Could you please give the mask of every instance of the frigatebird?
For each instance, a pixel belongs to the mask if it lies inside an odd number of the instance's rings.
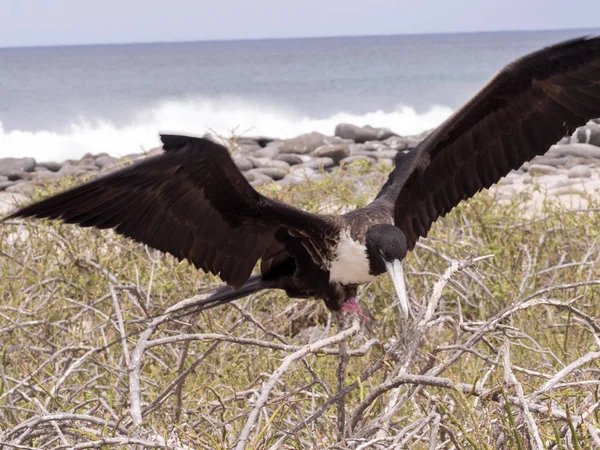
[[[545,153],[550,146],[590,119],[600,116],[600,36],[569,40],[527,55],[506,66],[472,98],[411,151],[397,154],[393,171],[373,202],[364,207],[339,216],[313,214],[259,194],[248,182],[237,168],[225,147],[206,139],[174,135],[161,135],[165,154],[147,159],[16,211],[9,218],[28,217],[56,219],[86,227],[106,228],[192,263],[195,267],[219,276],[227,283],[204,302],[205,307],[216,306],[264,289],[282,289],[292,298],[321,298],[329,309],[357,311],[356,297],[358,286],[387,271],[391,276],[404,317],[410,316],[401,262],[420,237],[426,237],[432,223],[449,212],[460,202],[489,187],[533,157]],[[260,275],[250,276],[260,259]]]

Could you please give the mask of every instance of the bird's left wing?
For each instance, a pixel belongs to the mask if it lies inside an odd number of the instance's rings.
[[[220,276],[229,285],[238,288],[248,279],[257,261],[271,243],[276,232],[282,228],[320,245],[319,241],[333,226],[332,220],[325,216],[311,214],[259,194],[247,181],[234,164],[226,148],[207,139],[170,135],[162,135],[164,154],[150,158],[18,210],[6,218],[29,217],[59,219],[65,222],[100,228],[114,228],[116,232],[174,256],[180,260],[189,259],[196,267]]]
[[[410,153],[397,155],[395,169],[378,195],[378,200],[394,208],[395,223],[406,235],[409,249],[413,249],[419,237],[425,237],[433,222],[446,214],[463,200],[490,186],[534,156],[545,153],[551,145],[590,119],[600,117],[600,36],[570,40],[541,50],[526,56],[506,66],[474,97],[441,125]]]

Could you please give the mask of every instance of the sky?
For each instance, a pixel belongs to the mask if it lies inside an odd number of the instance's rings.
[[[276,38],[295,37],[430,33],[504,30],[523,30],[577,28],[597,28],[600,22],[600,0],[248,0],[0,0],[0,47],[108,43]]]

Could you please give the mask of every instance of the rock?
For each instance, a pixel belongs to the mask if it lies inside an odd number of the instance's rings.
[[[28,196],[32,195],[36,191],[36,186],[33,184],[22,182],[18,182],[20,183],[15,183],[11,186],[5,187],[4,192],[16,193]]]
[[[591,171],[589,167],[583,165],[579,165],[573,167],[568,170],[567,175],[568,178],[590,178],[591,176]]]
[[[333,159],[326,157],[316,158],[301,164],[293,166],[293,171],[300,169],[306,168],[313,169],[322,169],[331,167],[335,165]]]
[[[389,150],[390,148],[386,145],[379,141],[369,141],[364,143],[364,150],[368,151],[372,151]]]
[[[0,181],[0,191],[3,191],[10,186],[11,186],[16,183],[12,182],[14,181],[10,181],[6,180],[8,181]]]
[[[363,155],[353,155],[343,159],[340,161],[340,165],[343,166],[351,164],[358,161],[359,162],[365,162],[369,164],[369,165],[375,163],[376,159],[369,156]]]
[[[36,163],[35,158],[0,158],[0,175],[5,175],[13,173],[22,172],[31,172],[35,169]]]
[[[277,160],[273,160],[269,158],[256,158],[248,156],[248,160],[252,162],[253,166],[257,168],[278,168],[287,172],[290,168],[289,164],[283,161]]]
[[[274,182],[271,178],[264,174],[258,174],[254,176],[254,179],[249,183],[253,186],[258,186]]]
[[[394,150],[378,150],[380,151],[365,152],[357,153],[357,155],[367,156],[373,158],[377,160],[382,159],[394,159],[397,153],[399,153]]]
[[[321,146],[315,149],[311,154],[318,157],[327,157],[331,158],[336,165],[341,160],[346,157],[350,156],[350,147],[346,144],[336,144],[330,145]]]
[[[530,166],[529,164],[528,172],[532,175],[546,175],[555,174],[559,171],[557,169],[551,166],[549,166],[538,164],[531,164]]]
[[[595,158],[600,159],[600,148],[596,146],[585,143],[572,143],[568,145],[555,145],[551,147],[548,153],[552,152],[552,155],[559,156],[576,156],[588,159]]]
[[[86,172],[94,171],[98,171],[99,170],[97,166],[94,164],[80,164],[82,165],[77,165],[78,168],[83,170]]]
[[[8,177],[3,175],[0,175],[0,182],[3,182],[8,181]]]
[[[96,167],[96,161],[94,157],[90,154],[86,154],[85,156],[78,161],[76,165],[79,167]]]
[[[239,137],[234,140],[237,145],[257,145],[261,147],[265,147],[271,142],[276,139],[268,137],[260,136],[254,137]]]
[[[568,195],[583,195],[586,193],[581,189],[579,189],[573,186],[566,186],[552,191],[553,194],[557,196]]]
[[[301,167],[295,166],[290,173],[281,180],[277,182],[280,186],[289,186],[305,184],[309,180],[318,180],[322,176],[313,169],[309,167]]]
[[[95,160],[95,165],[102,170],[117,166],[121,163],[120,162],[117,158],[112,157],[108,155],[102,155],[104,156],[97,157]]]
[[[397,134],[386,128],[376,128],[369,126],[360,127],[355,125],[345,123],[341,123],[336,126],[334,134],[338,137],[346,139],[351,139],[357,143],[363,143],[369,141],[379,141],[387,139],[393,136],[397,136]]]
[[[538,156],[531,160],[531,164],[543,165],[550,166],[558,168],[559,167],[565,167],[568,162],[568,157],[553,157],[544,155],[542,156]]]
[[[338,165],[336,163],[331,157],[319,157],[314,159],[314,161],[317,165],[317,168],[324,169],[331,168]]]
[[[570,136],[566,136],[562,138],[556,145],[566,145],[570,143],[571,142],[571,138]]]
[[[505,178],[500,179],[497,184],[497,186],[501,187],[507,185],[513,185],[515,181],[513,178],[509,178],[505,177]]]
[[[281,140],[276,142],[271,142],[264,147],[265,148],[260,147],[253,152],[253,156],[258,157],[266,157],[273,158],[279,154],[282,144]]]
[[[17,172],[13,172],[7,173],[5,175],[9,181],[30,180],[32,176],[32,172],[15,171]]]
[[[304,167],[296,166],[290,171],[290,175],[291,175],[305,179],[309,178],[310,177],[315,174],[315,169],[310,167]]]
[[[53,172],[55,172],[59,171],[62,166],[62,164],[61,163],[53,162],[41,162],[36,164],[36,170],[41,167],[49,170]]]
[[[306,181],[306,179],[292,174],[289,174],[281,180],[275,182],[282,187],[288,186],[292,186],[304,184]]]
[[[288,171],[280,168],[274,167],[261,167],[263,168],[258,168],[250,170],[246,174],[256,171],[273,179],[274,180],[278,180],[282,179],[287,175]]]
[[[264,148],[260,148],[253,153],[253,156],[258,157],[264,157],[273,158],[279,153],[279,149],[276,147],[266,147]]]
[[[291,165],[301,164],[312,160],[311,156],[303,155],[297,155],[290,153],[286,154],[280,154],[274,157],[274,160],[278,160],[283,161]]]
[[[80,176],[88,172],[83,168],[69,164],[64,164],[61,168],[57,173],[60,177],[71,176],[71,177],[75,177]]]
[[[236,146],[234,153],[235,154],[241,154],[239,153],[246,155],[254,154],[254,152],[259,150],[263,148],[261,147],[254,143],[255,144],[247,145],[242,145]]]
[[[0,192],[0,216],[3,216],[15,209],[17,205],[20,205],[28,201],[28,197],[24,195],[18,193],[10,192]]]
[[[577,181],[570,179],[572,180],[566,179],[562,179],[564,180],[559,180],[552,183],[548,185],[548,189],[552,190],[555,189],[562,188],[566,186],[571,186],[576,183],[577,183]]]
[[[405,150],[409,148],[409,143],[410,141],[403,137],[399,136],[393,136],[384,140],[383,143],[388,147],[394,150],[399,151]]]
[[[365,144],[351,144],[350,143],[349,148],[351,152],[351,155],[364,153],[366,151]]]
[[[247,158],[243,157],[234,157],[233,160],[237,167],[240,171],[247,171],[253,168],[254,166],[252,162]]]
[[[53,181],[59,178],[60,176],[58,173],[49,171],[50,170],[41,171],[37,171],[37,170],[31,174],[33,174],[33,175],[30,180],[35,183],[41,183],[49,181]]]
[[[588,123],[586,126],[578,128],[574,133],[574,137],[576,138],[577,142],[590,144],[596,146],[600,147],[600,125],[593,123]]]
[[[313,132],[304,134],[294,138],[282,141],[279,151],[280,153],[284,153],[307,154],[319,147],[328,144],[337,143],[335,138],[328,137],[318,132]]]

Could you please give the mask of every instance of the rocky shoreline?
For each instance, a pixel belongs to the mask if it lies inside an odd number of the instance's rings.
[[[429,132],[414,136],[401,136],[388,129],[339,124],[332,137],[314,132],[283,140],[266,137],[241,137],[221,142],[233,149],[232,156],[237,166],[253,186],[274,183],[283,186],[302,184],[309,180],[318,180],[326,173],[359,162],[368,166],[385,163],[392,165],[395,154],[399,151],[411,151]],[[545,155],[537,157],[517,170],[512,172],[495,187],[501,198],[508,198],[532,184],[540,186],[548,193],[559,196],[583,193],[582,180],[585,180],[585,191],[592,192],[600,188],[600,119],[595,119],[551,147]],[[38,162],[32,158],[0,158],[0,215],[9,210],[15,202],[25,201],[34,191],[38,185],[67,176],[76,177],[113,170],[127,162],[162,152],[160,147],[145,153],[127,155],[122,158],[116,158],[105,153],[97,155],[87,154],[80,159],[61,162]]]

